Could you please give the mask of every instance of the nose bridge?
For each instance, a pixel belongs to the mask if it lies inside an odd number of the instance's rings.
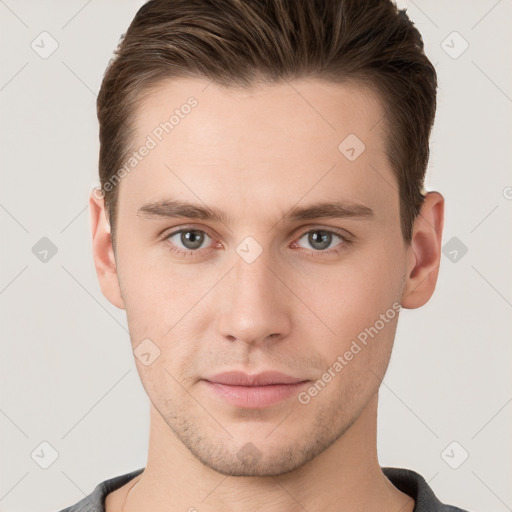
[[[234,255],[233,262],[234,268],[223,284],[221,306],[219,311],[218,326],[223,337],[233,340],[238,339],[247,343],[254,343],[266,341],[272,334],[276,338],[287,334],[290,328],[290,317],[288,309],[289,300],[282,296],[286,292],[286,288],[275,275],[276,269],[276,262],[272,260],[272,256],[269,251],[257,246],[252,240],[247,240],[238,246]]]

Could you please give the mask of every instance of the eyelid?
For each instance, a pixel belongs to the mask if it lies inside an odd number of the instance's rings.
[[[334,235],[341,239],[341,242],[329,249],[323,250],[316,250],[299,247],[299,248],[308,252],[316,256],[322,254],[326,255],[335,253],[338,254],[354,242],[353,237],[345,231],[338,228],[330,227],[320,227],[310,226],[300,234],[294,237],[293,245],[297,245],[300,240],[310,232],[320,231]]]
[[[202,227],[201,228],[190,225],[181,225],[173,228],[169,228],[163,231],[158,237],[164,240],[175,234],[188,230],[193,231],[197,231],[202,232],[209,236],[211,239],[217,238],[209,230]]]
[[[345,230],[331,226],[325,226],[313,225],[306,227],[302,226],[298,234],[294,235],[292,244],[297,244],[299,240],[309,233],[315,231],[321,231],[329,233],[339,237],[343,241],[339,244],[343,247],[353,244],[353,236]],[[183,225],[165,230],[161,236],[162,241],[167,242],[170,237],[187,230],[194,231],[198,231],[206,234],[214,243],[217,237],[211,234],[208,229],[198,227],[190,225]],[[329,254],[338,252],[342,249],[336,249],[337,245],[333,248],[325,250],[316,250],[299,247],[299,248],[314,254]],[[207,247],[197,250],[177,248],[172,250],[179,253],[199,253],[214,249],[214,247]]]
[[[340,237],[346,240],[350,240],[354,237],[351,233],[346,230],[332,226],[312,225],[305,227],[303,226],[300,228],[299,235],[296,235],[295,238],[300,238],[306,234],[312,231],[322,231],[335,234]]]

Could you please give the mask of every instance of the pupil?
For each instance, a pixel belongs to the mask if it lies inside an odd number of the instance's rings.
[[[320,246],[316,246],[317,249],[324,249],[328,247],[330,243],[331,234],[323,231],[315,231],[309,234],[309,243],[315,248],[315,244],[319,243],[320,238]],[[320,232],[320,236],[316,235]]]
[[[203,234],[198,231],[194,230],[188,230],[190,231],[183,232],[181,238],[182,242],[187,248],[192,249],[196,249],[200,247],[203,241]]]

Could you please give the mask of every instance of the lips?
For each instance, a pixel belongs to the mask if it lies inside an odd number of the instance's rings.
[[[281,384],[298,384],[296,383],[307,381],[307,379],[293,377],[279,372],[271,371],[267,371],[256,374],[248,374],[236,371],[231,371],[218,374],[204,379],[214,383],[236,386],[263,386]]]
[[[266,408],[297,395],[310,380],[290,376],[279,372],[268,371],[257,374],[247,374],[243,372],[232,371],[218,374],[202,379],[206,388],[216,399],[233,406],[252,409],[261,409]]]

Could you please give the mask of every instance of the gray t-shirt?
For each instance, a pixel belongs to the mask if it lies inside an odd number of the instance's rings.
[[[413,512],[468,512],[468,511],[449,505],[443,504],[435,495],[433,491],[421,475],[411,470],[400,468],[383,467],[382,470],[387,478],[401,491],[410,496],[415,500],[415,506]],[[96,486],[93,492],[74,505],[59,512],[105,512],[105,500],[107,495],[119,488],[143,472],[144,468],[141,468],[132,472],[106,480]]]

